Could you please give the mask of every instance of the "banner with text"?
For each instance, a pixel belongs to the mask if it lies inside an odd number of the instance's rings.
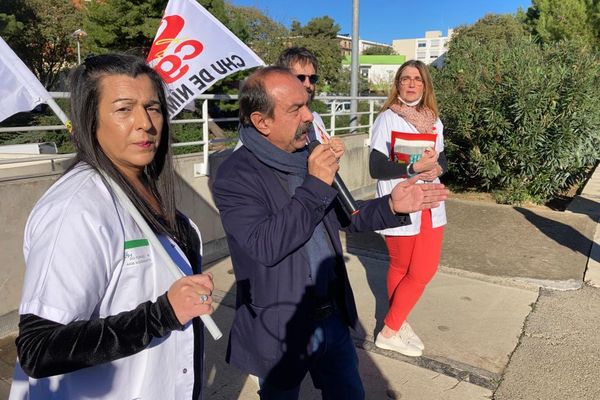
[[[202,93],[219,80],[235,72],[266,64],[256,54],[195,0],[170,0],[165,10],[164,16],[146,61],[162,76],[168,88],[167,106],[171,119],[196,97]]]
[[[19,112],[30,111],[38,105],[47,102],[51,96],[28,68],[0,36],[0,122],[14,114]]]

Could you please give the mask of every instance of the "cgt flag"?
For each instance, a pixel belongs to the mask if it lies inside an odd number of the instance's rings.
[[[33,74],[0,36],[0,79],[0,122],[17,113],[31,110],[41,103],[45,103],[51,100],[51,96]]]
[[[196,97],[202,93],[219,80],[235,72],[265,64],[259,57],[195,0],[170,0],[165,10],[164,16],[146,61],[162,76],[168,87],[167,106],[171,119]]]

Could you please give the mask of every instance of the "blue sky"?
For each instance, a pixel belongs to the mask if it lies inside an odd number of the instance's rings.
[[[359,34],[362,39],[391,44],[392,40],[397,39],[423,37],[426,30],[441,30],[445,36],[447,29],[473,23],[488,13],[515,13],[520,6],[525,10],[531,5],[531,0],[426,0],[414,1],[392,0],[360,0],[360,9]],[[254,6],[273,19],[289,27],[294,19],[304,24],[313,18],[328,15],[341,26],[340,33],[352,34],[352,0],[305,0],[297,1],[275,0],[229,0],[235,6]]]

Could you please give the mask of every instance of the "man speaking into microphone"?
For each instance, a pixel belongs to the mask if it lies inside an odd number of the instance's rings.
[[[331,185],[338,170],[338,160],[344,151],[334,143],[320,144],[309,154],[306,144],[308,130],[313,118],[308,106],[309,98],[300,81],[287,69],[280,67],[266,67],[248,76],[239,93],[241,146],[219,168],[213,187],[213,193],[227,237],[236,280],[236,312],[230,334],[227,361],[244,371],[259,377],[260,399],[298,399],[302,379],[309,373],[315,385],[325,398],[364,399],[364,392],[358,371],[358,358],[348,330],[358,321],[356,307],[345,267],[339,233],[340,228],[350,232],[378,230],[410,223],[409,212],[434,207],[447,197],[448,191],[440,184],[415,184],[415,180],[404,181],[395,188],[389,196],[358,203],[359,213],[349,218],[336,198],[338,193]]]

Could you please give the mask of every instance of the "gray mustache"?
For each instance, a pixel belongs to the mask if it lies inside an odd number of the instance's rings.
[[[295,140],[300,139],[300,138],[304,132],[307,132],[311,124],[312,123],[305,123],[301,125],[300,125],[297,130],[295,134]]]

